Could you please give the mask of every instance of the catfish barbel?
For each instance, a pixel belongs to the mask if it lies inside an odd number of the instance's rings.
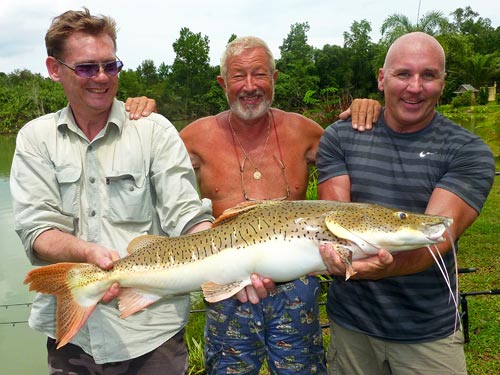
[[[375,255],[381,247],[391,252],[415,249],[444,241],[443,234],[453,221],[449,218],[395,210],[372,204],[335,202],[331,201],[270,201],[262,203],[247,203],[228,210],[216,221],[211,229],[173,238],[150,235],[139,236],[131,241],[128,247],[129,255],[115,262],[112,269],[105,271],[92,264],[82,263],[58,263],[38,268],[29,272],[24,282],[29,285],[29,290],[57,296],[56,329],[58,348],[65,345],[80,329],[111,285],[116,282],[120,284],[120,292],[117,298],[121,317],[125,318],[164,297],[187,293],[202,289],[205,298],[210,302],[216,302],[230,297],[251,283],[250,276],[254,272],[278,282],[289,281],[314,272],[325,272],[326,268],[318,249],[320,244],[330,242],[338,249],[351,254],[353,260]]]

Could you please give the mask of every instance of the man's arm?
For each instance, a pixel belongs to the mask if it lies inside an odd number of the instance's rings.
[[[119,259],[119,255],[116,251],[106,248],[98,244],[82,240],[70,234],[54,229],[50,229],[41,233],[35,240],[33,246],[33,250],[38,258],[50,263],[65,262],[81,262],[94,264],[103,270],[107,270],[113,268],[113,262]],[[119,284],[113,283],[101,300],[106,303],[117,297],[119,292]]]
[[[66,262],[79,262],[95,264],[103,269],[108,269],[112,268],[113,262],[120,258],[117,252],[95,243],[85,241],[72,235],[56,229],[50,229],[40,234],[34,241],[33,248],[38,258],[49,263]]]
[[[350,188],[351,184],[349,175],[343,175],[331,178],[323,182],[318,184],[318,198],[322,200],[330,200],[346,202],[350,202]]]
[[[377,122],[381,112],[381,106],[378,101],[370,99],[355,99],[347,110],[343,112],[339,115],[340,119],[346,120],[351,116],[353,128],[362,131],[371,129],[373,123]],[[137,119],[148,116],[152,113],[157,111],[157,106],[155,100],[144,96],[140,97],[136,97],[126,98],[125,107],[129,114],[129,119]]]
[[[375,280],[387,277],[406,275],[420,272],[428,268],[434,263],[434,259],[427,248],[416,249],[416,250],[400,252],[396,254],[391,254],[383,249],[375,256],[353,262],[353,270],[358,273],[351,278],[358,279],[366,279]],[[436,188],[431,197],[426,210],[426,214],[445,216],[453,219],[453,223],[450,228],[452,239],[456,240],[477,218],[478,212],[455,194],[443,189]],[[345,265],[330,244],[320,246],[320,251],[329,273],[340,276],[345,276]],[[438,251],[443,254],[449,251],[452,247],[450,237],[444,242],[437,244]],[[320,195],[320,199],[325,199],[329,196],[336,196],[330,188],[330,195]]]
[[[455,242],[471,224],[474,222],[479,213],[457,195],[441,188],[435,188],[432,194],[425,212],[427,214],[445,216],[453,219],[453,223],[450,228],[452,238]],[[380,275],[381,277],[405,275],[420,272],[428,268],[434,263],[434,259],[427,248],[420,249],[408,252],[402,252],[394,255],[394,262],[390,265]],[[442,255],[452,249],[451,239],[447,237],[446,241],[437,245],[439,251]],[[380,278],[378,274],[374,273],[373,275],[367,274],[374,278]]]

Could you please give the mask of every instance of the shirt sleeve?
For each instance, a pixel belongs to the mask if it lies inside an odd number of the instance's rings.
[[[337,131],[339,127],[338,123],[334,123],[327,128],[321,137],[318,148],[316,165],[318,172],[318,183],[320,183],[337,176],[349,174],[348,171],[345,159],[345,155],[342,149],[339,141],[340,137]]]
[[[452,154],[450,159],[448,168],[443,176],[436,185],[436,187],[444,189],[456,194],[479,213],[481,211],[493,184],[495,173],[495,167],[494,158],[489,146],[484,143],[479,137],[475,137],[470,141],[463,145]]]
[[[20,238],[31,263],[35,265],[47,264],[39,260],[34,253],[32,248],[35,240],[39,234],[49,229],[56,228],[62,231],[70,233],[74,233],[74,218],[65,214],[60,210],[61,204],[61,199],[56,176],[56,171],[50,160],[48,141],[51,137],[51,130],[56,128],[52,125],[53,121],[46,117],[31,122],[18,132],[16,143],[16,148],[13,159],[10,178],[10,186],[13,203],[13,209],[15,220],[15,229]]]
[[[162,126],[156,127],[151,156],[151,181],[156,197],[155,209],[160,219],[162,230],[170,236],[177,236],[187,231],[194,225],[204,221],[213,221],[210,200],[200,200],[198,193],[195,174],[187,151],[175,127],[171,125],[166,127]],[[169,122],[165,119],[159,121]]]

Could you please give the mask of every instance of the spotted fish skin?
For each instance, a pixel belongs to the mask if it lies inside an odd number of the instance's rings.
[[[121,285],[119,300],[120,316],[124,318],[146,307],[163,297],[187,293],[202,288],[206,299],[214,302],[230,297],[250,283],[250,275],[255,272],[279,282],[292,280],[312,272],[321,272],[327,270],[317,249],[321,243],[332,242],[339,248],[352,253],[354,259],[365,258],[382,247],[390,251],[408,250],[443,241],[442,234],[452,221],[448,218],[397,211],[374,205],[328,201],[280,201],[244,205],[228,211],[219,218],[211,229],[183,236],[172,238],[150,235],[140,236],[131,241],[128,247],[129,256],[116,261],[112,269],[105,272],[94,265],[78,263],[58,263],[29,271],[25,281],[33,291],[57,295],[57,333],[58,347],[65,345],[79,330],[109,287],[116,281]]]

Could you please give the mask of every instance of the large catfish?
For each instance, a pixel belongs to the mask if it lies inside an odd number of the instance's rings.
[[[444,241],[443,234],[453,221],[448,218],[393,210],[378,205],[327,201],[282,201],[242,205],[227,211],[219,218],[211,229],[174,238],[146,235],[135,238],[128,246],[129,255],[115,262],[112,270],[104,271],[94,265],[83,263],[59,263],[31,270],[25,280],[31,290],[57,296],[57,334],[58,347],[65,345],[80,329],[110,286],[116,282],[122,287],[118,296],[120,315],[123,319],[164,297],[186,293],[202,289],[207,300],[213,302],[231,297],[250,283],[250,275],[255,272],[279,282],[289,281],[307,274],[326,270],[318,249],[319,245],[326,242],[332,242],[336,248],[351,255],[353,259],[360,259],[377,253],[380,247],[392,252],[414,249]]]

